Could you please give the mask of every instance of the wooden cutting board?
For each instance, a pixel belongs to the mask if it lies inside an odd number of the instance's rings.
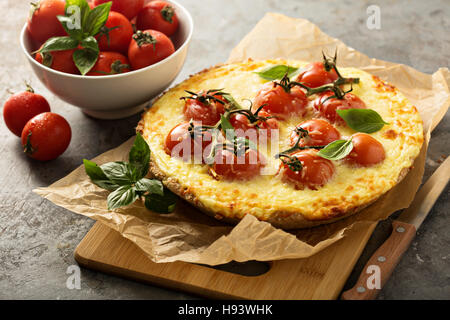
[[[312,257],[301,259],[281,260],[270,262],[270,268],[266,273],[256,276],[246,276],[201,265],[182,262],[164,263],[154,263],[132,242],[124,238],[117,232],[97,221],[75,250],[75,260],[84,267],[119,276],[197,294],[208,298],[221,299],[256,299],[260,300],[271,299],[281,300],[286,299],[337,299],[345,283],[375,227],[376,223],[358,231],[354,231],[347,236]]]

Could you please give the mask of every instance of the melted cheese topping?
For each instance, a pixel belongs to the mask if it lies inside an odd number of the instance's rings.
[[[402,169],[411,167],[420,150],[423,140],[422,122],[416,108],[409,103],[406,98],[393,87],[363,71],[353,68],[338,68],[344,77],[360,77],[360,83],[353,86],[353,93],[358,96],[365,102],[367,107],[378,112],[389,125],[371,135],[383,144],[387,158],[380,164],[370,167],[352,167],[340,161],[333,161],[337,170],[332,179],[318,190],[295,190],[291,183],[282,181],[280,176],[276,175],[280,162],[264,150],[260,150],[269,160],[264,174],[247,181],[217,181],[208,174],[208,165],[186,163],[179,159],[170,157],[164,150],[164,140],[171,129],[181,122],[185,121],[183,113],[184,101],[179,98],[186,95],[184,89],[196,92],[213,88],[222,88],[229,93],[243,106],[248,106],[246,99],[253,100],[263,83],[268,82],[254,73],[271,65],[284,64],[296,67],[303,67],[308,63],[297,61],[275,60],[267,60],[225,65],[195,75],[165,93],[143,116],[141,123],[142,132],[152,151],[152,160],[162,173],[177,183],[208,211],[232,218],[241,218],[246,214],[251,214],[262,220],[266,220],[273,214],[282,212],[284,216],[301,213],[308,220],[325,220],[342,214],[354,208],[370,203],[397,184]],[[289,136],[296,125],[315,116],[310,102],[309,111],[306,116],[280,121],[280,145],[271,147],[270,153],[276,153],[276,146],[281,151],[289,148]],[[343,139],[348,138],[355,132],[346,126],[335,126],[340,132]],[[315,94],[308,99],[316,99]]]

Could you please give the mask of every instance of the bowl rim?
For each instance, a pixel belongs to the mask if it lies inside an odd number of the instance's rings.
[[[25,39],[27,27],[27,22],[25,22],[20,34],[20,45],[28,60],[40,68],[52,73],[59,75],[65,76],[69,78],[82,79],[90,79],[94,80],[99,79],[107,79],[125,77],[131,76],[135,74],[145,72],[156,68],[164,63],[169,61],[179,55],[183,50],[190,42],[193,34],[194,26],[193,20],[191,15],[187,9],[183,6],[177,2],[172,0],[167,1],[174,4],[178,8],[182,10],[185,14],[187,18],[189,28],[189,32],[186,39],[178,49],[174,53],[162,60],[156,63],[146,67],[137,70],[133,70],[129,72],[117,74],[109,75],[97,76],[93,76],[79,75],[67,73],[52,69],[36,61],[28,51],[25,46]]]

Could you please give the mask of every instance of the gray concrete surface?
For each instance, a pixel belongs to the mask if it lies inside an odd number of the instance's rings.
[[[73,136],[70,147],[59,159],[46,163],[32,161],[23,155],[17,138],[8,131],[4,123],[0,122],[0,290],[0,299],[182,299],[195,297],[188,294],[138,283],[83,269],[81,271],[81,290],[66,289],[67,267],[75,263],[73,256],[74,249],[92,225],[93,221],[60,208],[32,193],[33,188],[47,185],[64,176],[78,166],[83,158],[91,158],[122,143],[132,135],[139,116],[117,121],[100,121],[86,117],[77,109],[63,102],[49,93],[33,74],[21,52],[18,44],[19,32],[28,14],[29,0],[1,0],[0,11],[4,13],[0,22],[0,80],[0,104],[8,97],[7,88],[17,92],[22,89],[24,80],[30,81],[36,90],[47,97],[54,111],[66,117],[72,126]],[[186,65],[176,81],[180,81],[187,76],[208,66],[225,61],[230,51],[267,11],[283,13],[290,16],[306,18],[317,24],[322,30],[372,57],[410,65],[423,72],[432,73],[439,67],[449,66],[450,57],[450,1],[330,1],[260,0],[199,1],[193,0],[179,0],[194,15],[195,31]],[[450,218],[448,214],[450,189],[447,187],[378,299],[450,299]],[[448,113],[433,133],[427,159],[426,176],[433,172],[442,156],[448,156],[450,136],[450,117]],[[350,286],[370,255],[389,233],[389,221],[380,224],[346,285]],[[381,10],[381,30],[368,30],[366,8],[371,4],[378,4]]]

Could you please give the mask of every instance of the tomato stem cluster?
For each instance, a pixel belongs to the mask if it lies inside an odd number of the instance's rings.
[[[174,14],[174,10],[171,6],[167,5],[160,11],[163,18],[165,20],[170,23],[173,23],[173,19],[172,19]]]
[[[295,157],[290,155],[292,153],[298,150],[315,149],[321,149],[325,146],[299,146],[301,140],[309,135],[308,131],[300,127],[296,127],[295,131],[298,135],[297,140],[293,147],[290,148],[275,155],[275,159],[279,159],[293,171],[297,172],[303,169],[301,162]]]
[[[101,27],[99,32],[98,35],[98,39],[99,41],[102,36],[106,36],[107,40],[107,45],[110,46],[110,36],[109,32],[113,30],[122,27],[120,26],[114,26],[110,28],[105,25]]]
[[[306,95],[309,96],[323,92],[328,91],[333,91],[334,95],[332,98],[343,99],[346,94],[352,91],[352,87],[349,91],[345,91],[339,86],[347,84],[359,83],[359,78],[346,78],[341,75],[336,65],[337,53],[336,51],[333,58],[328,58],[322,51],[323,57],[323,63],[324,67],[327,72],[334,70],[338,77],[333,83],[327,84],[314,88],[308,87],[303,83],[289,80],[288,71],[279,82],[274,81],[274,86],[280,86],[286,91],[284,92],[290,93],[290,91],[293,87],[298,86],[306,90]]]
[[[201,103],[206,105],[210,105],[212,100],[213,101],[224,105],[225,103],[224,101],[218,98],[229,94],[222,91],[224,89],[210,89],[205,94],[199,93],[197,93],[187,90],[184,91],[191,95],[189,96],[185,96],[180,98],[181,100],[185,100],[190,99],[195,100]]]
[[[115,60],[111,65],[111,74],[120,74],[125,69],[129,69],[130,67],[130,65],[128,64],[124,64],[119,60]]]
[[[266,104],[260,105],[254,113],[252,110],[252,104],[250,100],[250,107],[247,109],[241,108],[239,109],[229,110],[225,113],[225,117],[229,120],[233,114],[241,114],[245,116],[249,121],[250,124],[255,124],[255,128],[259,128],[258,123],[260,121],[266,121],[269,119],[274,118],[274,116],[266,116],[268,117],[258,115],[259,112],[263,109]]]
[[[136,44],[140,47],[145,44],[153,44],[153,50],[156,51],[156,40],[151,34],[146,32],[141,32],[143,31],[139,30],[131,37],[136,41]]]

